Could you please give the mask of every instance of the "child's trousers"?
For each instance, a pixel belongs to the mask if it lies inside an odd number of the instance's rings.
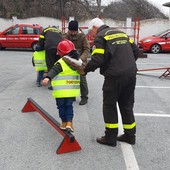
[[[41,80],[43,79],[44,71],[45,70],[40,70],[39,72],[38,70],[37,80],[37,84],[41,85]]]
[[[56,98],[56,104],[59,111],[59,117],[61,118],[62,122],[72,122],[73,116],[73,100],[74,98],[72,97],[70,98]]]

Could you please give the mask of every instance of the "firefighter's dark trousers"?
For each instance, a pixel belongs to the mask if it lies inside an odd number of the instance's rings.
[[[133,111],[134,99],[134,93],[136,82],[136,74],[135,74],[131,76],[129,76],[105,77],[104,83],[103,86],[103,113],[105,124],[106,132],[105,130],[106,135],[110,138],[116,138],[118,134],[118,118],[117,103],[118,103],[122,119],[123,126],[124,130],[124,133],[130,136],[134,136],[136,132],[136,125]]]
[[[80,75],[80,86],[81,98],[85,98],[88,99],[88,87],[86,77],[85,75]]]

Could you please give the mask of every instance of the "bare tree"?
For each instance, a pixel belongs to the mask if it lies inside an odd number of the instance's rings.
[[[96,0],[97,4],[97,13],[99,17],[101,13],[101,0]]]
[[[123,0],[121,1],[112,3],[107,7],[104,9],[103,16],[107,18],[108,17],[113,19],[122,20],[126,20],[127,17],[133,17],[131,18],[139,17],[142,19],[159,18],[167,18],[160,10],[153,5],[148,2],[149,1],[143,0]]]
[[[125,20],[127,16],[128,17],[140,17],[141,19],[158,18],[167,18],[160,10],[145,0],[123,0],[117,1],[113,3],[113,2],[105,8],[103,12],[101,12],[101,0],[45,0],[24,0],[20,1],[16,0],[0,0],[0,17],[6,18],[10,18],[15,15],[19,18],[25,18],[43,16],[56,18],[61,19],[62,16],[65,16],[68,20],[69,16],[73,16],[78,20],[84,20],[90,18],[97,17],[102,15],[102,17],[110,18],[120,20]]]

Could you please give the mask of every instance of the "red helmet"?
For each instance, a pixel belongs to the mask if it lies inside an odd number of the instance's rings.
[[[70,41],[66,39],[63,40],[58,44],[57,49],[57,54],[61,56],[62,57],[67,54],[71,52],[73,50],[75,50],[75,48],[74,44]]]

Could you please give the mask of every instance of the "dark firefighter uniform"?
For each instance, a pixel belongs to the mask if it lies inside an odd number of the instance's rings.
[[[46,62],[48,70],[49,71],[53,66],[55,62],[59,59],[60,59],[60,57],[56,55],[57,51],[57,48],[56,48],[58,44],[62,39],[62,32],[54,26],[53,27],[49,27],[45,28],[40,36],[39,41],[39,43],[40,47],[45,49],[46,57]]]
[[[97,34],[95,38],[94,43],[92,54],[92,59],[88,63],[85,68],[85,73],[96,70],[98,68],[100,68],[100,72],[105,78],[103,86],[103,113],[105,124],[106,129],[105,134],[108,139],[116,139],[118,132],[118,122],[117,103],[118,103],[122,118],[124,133],[130,136],[134,136],[136,132],[136,125],[134,117],[133,109],[134,99],[134,93],[136,81],[136,73],[137,69],[135,60],[136,61],[140,54],[139,48],[135,44],[124,32],[114,29],[113,29],[106,25],[102,25],[98,30]]]

